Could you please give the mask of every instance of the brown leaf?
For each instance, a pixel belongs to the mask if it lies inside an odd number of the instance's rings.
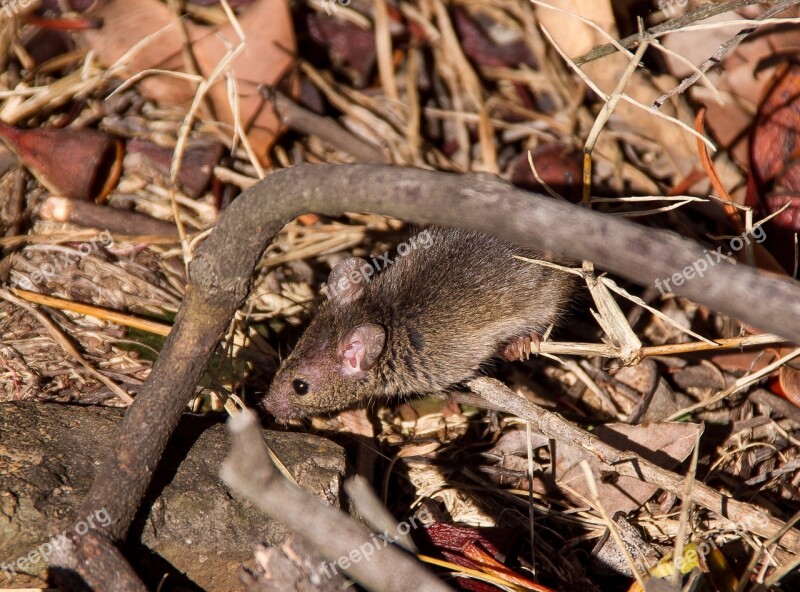
[[[523,63],[533,68],[538,67],[535,58],[523,39],[519,38],[505,43],[496,43],[487,30],[500,25],[481,13],[474,19],[463,9],[457,6],[454,10],[454,24],[459,36],[465,55],[480,66],[515,67]]]
[[[306,20],[310,37],[318,44],[328,49],[335,64],[352,68],[354,75],[354,84],[358,87],[362,87],[367,84],[375,67],[376,61],[376,52],[374,32],[366,30],[351,23],[320,13],[308,15]]]
[[[643,424],[648,424],[661,421],[693,403],[690,398],[679,392],[674,391],[663,377],[660,369],[653,359],[647,359],[634,366],[624,366],[614,373],[614,379],[638,392],[640,396],[637,404],[631,411],[628,418],[628,423]],[[619,393],[615,398],[619,401],[625,401],[625,397]],[[616,385],[612,382],[607,388],[615,389]]]
[[[188,145],[183,155],[178,177],[179,184],[190,197],[196,198],[200,196],[208,185],[213,175],[213,169],[219,162],[223,152],[223,147],[219,142],[212,141],[208,142],[193,142]],[[126,168],[137,165],[133,157],[137,156],[146,161],[145,169],[149,165],[156,174],[165,178],[169,177],[174,149],[163,147],[143,139],[133,139],[128,141],[125,163]]]
[[[555,192],[573,203],[577,203],[581,200],[582,192],[582,157],[570,147],[559,144],[540,144],[531,155],[533,163],[540,178]],[[534,176],[529,163],[527,153],[519,156],[513,166],[511,180],[514,185],[537,192],[544,193],[545,189]]]
[[[522,429],[506,430],[490,450],[491,454],[500,456],[515,455],[525,457],[527,453],[527,439],[526,430]],[[531,438],[531,447],[534,449],[547,445],[550,440],[538,431],[532,429]]]
[[[232,62],[232,70],[238,86],[240,116],[256,154],[264,161],[268,150],[282,130],[279,120],[257,91],[258,84],[275,85],[288,73],[294,62],[296,46],[290,12],[285,0],[257,0],[238,17],[246,38],[245,48]],[[152,68],[184,71],[182,51],[183,41],[176,28],[175,19],[165,4],[156,0],[111,0],[92,14],[103,18],[104,26],[100,31],[84,31],[83,36],[102,62],[108,65],[115,63],[130,49],[148,36],[163,31],[147,43],[131,59],[126,71],[130,75]],[[229,50],[227,43],[234,47],[240,43],[230,23],[217,27],[208,27],[186,22],[187,34],[192,43],[193,56],[202,75],[208,77]],[[141,80],[138,85],[145,96],[163,105],[188,106],[195,94],[196,86],[174,76],[154,75]],[[234,120],[227,94],[227,87],[224,77],[209,89],[208,95],[216,119],[230,125]],[[296,93],[296,84],[292,84],[291,93]]]
[[[580,460],[586,460],[591,467],[598,487],[599,495],[609,516],[619,512],[627,513],[636,510],[659,490],[657,486],[629,477],[617,475],[612,466],[603,463],[595,456],[578,447],[562,443],[557,447],[556,480],[560,486],[568,488],[565,493],[569,495],[572,490],[582,498],[582,502],[590,498],[588,486],[580,464]],[[663,468],[672,469],[682,462],[690,453],[702,426],[697,424],[672,422],[662,422],[643,426],[636,426],[617,423],[600,426],[594,431],[597,437],[618,449],[631,451]]]
[[[38,128],[25,130],[0,122],[0,137],[42,184],[52,193],[80,200],[102,200],[116,184],[121,170],[121,145],[116,139],[99,130],[76,128]]]

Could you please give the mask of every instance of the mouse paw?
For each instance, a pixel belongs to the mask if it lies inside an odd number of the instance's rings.
[[[522,336],[514,337],[503,349],[501,354],[503,358],[509,361],[527,360],[534,351],[539,351],[541,340],[539,336],[535,331],[530,334]]]

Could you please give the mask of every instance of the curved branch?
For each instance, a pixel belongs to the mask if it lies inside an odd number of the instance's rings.
[[[267,245],[284,224],[307,211],[336,216],[346,212],[366,211],[390,215],[415,223],[460,226],[496,235],[507,240],[560,257],[591,260],[603,268],[644,285],[669,276],[707,255],[701,246],[672,232],[655,230],[518,189],[497,178],[481,174],[460,175],[380,165],[303,165],[275,172],[243,193],[223,214],[216,229],[198,251],[190,267],[190,282],[175,324],[140,394],[129,408],[120,429],[118,444],[97,473],[81,514],[106,507],[113,520],[106,530],[111,538],[123,538],[137,510],[161,454],[230,319],[248,294],[251,276]],[[676,293],[769,331],[800,342],[800,288],[796,282],[765,276],[750,268],[720,263],[677,289]]]

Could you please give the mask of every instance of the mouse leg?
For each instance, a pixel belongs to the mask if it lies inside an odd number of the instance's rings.
[[[503,348],[500,355],[505,359],[509,361],[527,360],[534,350],[539,351],[541,340],[539,336],[536,332],[532,332],[531,334],[512,338]]]

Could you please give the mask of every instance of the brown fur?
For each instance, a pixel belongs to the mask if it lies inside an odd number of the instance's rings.
[[[343,305],[334,298],[324,303],[290,355],[280,367],[263,405],[279,419],[295,418],[342,409],[373,398],[438,392],[473,377],[487,360],[493,357],[514,337],[543,331],[560,318],[574,289],[573,276],[547,267],[518,260],[512,255],[536,256],[496,238],[462,229],[431,228],[429,245],[394,259],[394,264],[365,285],[361,294],[353,301]],[[376,363],[369,369],[354,376],[342,372],[341,341],[347,330],[366,323],[378,325],[385,329],[385,342]],[[301,396],[295,392],[292,382],[299,378],[309,385],[308,392]]]

